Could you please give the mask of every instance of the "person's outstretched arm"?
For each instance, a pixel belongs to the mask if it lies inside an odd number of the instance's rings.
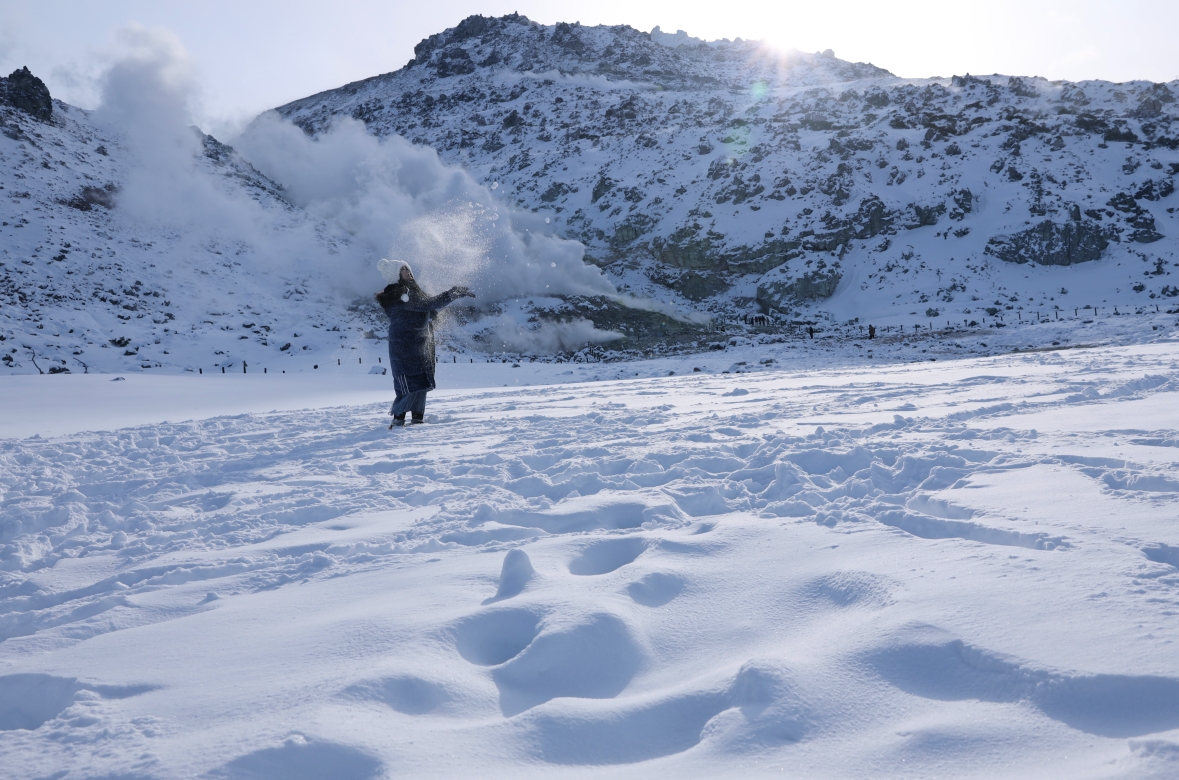
[[[408,293],[408,301],[400,301],[400,306],[406,310],[418,312],[432,312],[440,310],[461,297],[476,297],[466,287],[458,286],[434,296],[428,296],[420,294]]]

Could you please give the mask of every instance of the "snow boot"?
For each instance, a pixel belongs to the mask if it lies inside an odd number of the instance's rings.
[[[416,413],[412,413],[412,424],[423,424],[425,421],[424,417],[424,413],[419,414],[415,412]]]
[[[405,419],[405,415],[404,413],[400,415],[394,415],[392,422],[390,424],[389,429],[391,430],[395,427],[403,426],[406,424]]]

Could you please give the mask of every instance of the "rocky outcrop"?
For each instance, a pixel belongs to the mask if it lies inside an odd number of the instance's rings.
[[[756,301],[764,310],[784,312],[789,310],[791,306],[828,298],[834,294],[843,275],[835,268],[827,268],[808,272],[788,282],[773,282],[759,286],[756,293]]]
[[[720,271],[732,274],[763,274],[810,252],[837,252],[855,239],[864,240],[881,235],[895,235],[895,215],[888,212],[880,197],[872,196],[862,200],[857,211],[845,219],[829,216],[819,223],[826,229],[817,232],[811,229],[801,230],[797,236],[784,235],[772,237],[760,244],[723,248],[724,235],[710,231],[700,236],[701,228],[698,223],[683,227],[665,239],[657,237],[651,241],[652,252],[661,263],[683,269]],[[823,295],[813,296],[807,291],[806,297],[827,297]]]
[[[754,41],[661,44],[662,37],[624,26],[542,25],[516,15],[497,18],[473,17],[420,43],[409,67],[277,109],[312,135],[329,127],[332,116],[357,116],[376,137],[396,135],[436,150],[443,161],[464,167],[508,202],[539,213],[556,234],[582,242],[592,260],[623,288],[644,277],[714,312],[747,305],[754,290],[768,308],[823,300],[854,267],[857,295],[891,292],[896,305],[923,312],[934,297],[945,302],[947,284],[986,287],[984,253],[1010,261],[1065,266],[1157,243],[1173,219],[1151,205],[1172,194],[1179,166],[1165,150],[1179,149],[1176,85],[1047,82],[1044,78],[972,77],[908,81],[831,55],[778,52]],[[1070,203],[1084,203],[1084,214],[1071,214]],[[1133,193],[1104,205],[1118,189]]]
[[[714,273],[698,273],[693,270],[683,274],[670,286],[686,298],[698,302],[714,296],[727,290],[730,285],[721,275]]]
[[[1061,223],[1045,220],[1021,232],[1007,236],[998,236],[990,239],[984,251],[1005,261],[1015,263],[1033,263],[1041,265],[1067,266],[1099,259],[1109,243],[1101,226],[1094,221],[1080,218],[1079,211],[1074,210],[1074,217],[1067,222]]]
[[[32,74],[27,67],[22,67],[5,78],[0,78],[0,105],[8,105],[26,112],[42,122],[48,122],[52,117],[53,106],[50,92],[42,80]]]
[[[1125,192],[1119,193],[1108,201],[1107,205],[1124,215],[1124,220],[1131,229],[1128,238],[1133,242],[1148,244],[1162,239],[1163,235],[1156,230],[1156,224],[1153,215],[1137,203],[1136,197],[1151,199],[1148,195],[1158,195],[1153,186],[1142,190],[1135,197]],[[1148,180],[1147,184],[1154,184]],[[1169,194],[1170,189],[1164,194]]]
[[[657,258],[662,262],[675,267],[687,269],[714,269],[718,266],[716,260],[711,251],[711,245],[708,239],[691,240],[678,244],[662,244],[662,242],[653,242]]]
[[[1156,201],[1168,196],[1174,192],[1174,185],[1170,180],[1164,179],[1156,182],[1148,178],[1135,193],[1133,197],[1136,199],[1144,199],[1150,201]]]

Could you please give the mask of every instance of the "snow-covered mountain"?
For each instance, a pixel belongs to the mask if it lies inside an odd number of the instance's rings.
[[[285,201],[277,186],[218,140],[185,126],[175,135],[159,127],[140,128],[159,145],[154,148],[90,112],[51,99],[43,84],[25,70],[34,102],[12,100],[12,86],[22,72],[0,81],[0,94],[9,96],[0,109],[0,339],[3,364],[10,373],[47,373],[149,369],[209,370],[245,362],[282,368],[280,360],[310,347],[305,336],[332,329],[332,335],[314,339],[319,352],[329,340],[355,344],[362,334],[339,330],[350,299],[331,278],[337,258],[349,256],[353,238],[335,225],[316,219]]]
[[[804,318],[827,314],[838,321],[984,323],[1013,308],[1070,312],[1085,306],[1146,306],[1179,295],[1179,279],[1171,276],[1177,230],[1170,196],[1179,163],[1177,84],[1074,82],[1000,76],[902,79],[874,65],[841,61],[832,54],[785,53],[751,41],[713,42],[620,26],[541,25],[515,14],[499,18],[473,17],[418,44],[415,58],[399,70],[290,103],[276,110],[311,134],[323,133],[343,116],[359,119],[378,137],[400,135],[437,149],[443,160],[462,166],[515,205],[547,215],[564,235],[580,240],[620,288],[640,296],[692,302],[717,314],[771,313]]]
[[[544,26],[513,15],[496,19],[475,16],[420,43],[405,68],[288,104],[259,118],[229,147],[181,122],[180,104],[139,67],[113,73],[104,106],[91,113],[53,100],[38,78],[21,70],[0,83],[0,345],[5,372],[241,369],[308,370],[344,350],[380,355],[380,319],[369,294],[382,283],[373,266],[387,251],[423,265],[430,286],[473,282],[482,306],[451,319],[446,335],[455,350],[566,352],[600,341],[626,355],[667,343],[697,350],[716,343],[715,324],[765,338],[783,338],[795,322],[817,323],[827,333],[852,325],[990,328],[1014,317],[1084,317],[1093,310],[1175,308],[1174,177],[1179,168],[1176,84],[1058,82],[1001,76],[915,80],[822,54],[784,53],[747,40],[713,42],[626,27]]]

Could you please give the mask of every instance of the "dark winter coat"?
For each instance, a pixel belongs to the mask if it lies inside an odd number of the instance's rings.
[[[433,377],[435,369],[435,346],[432,323],[437,312],[461,296],[459,292],[452,289],[435,296],[427,296],[415,282],[400,282],[388,287],[377,296],[377,300],[390,320],[388,335],[390,370],[394,376],[415,377],[425,376],[415,383],[415,389],[434,389]],[[421,386],[427,379],[429,386]]]

